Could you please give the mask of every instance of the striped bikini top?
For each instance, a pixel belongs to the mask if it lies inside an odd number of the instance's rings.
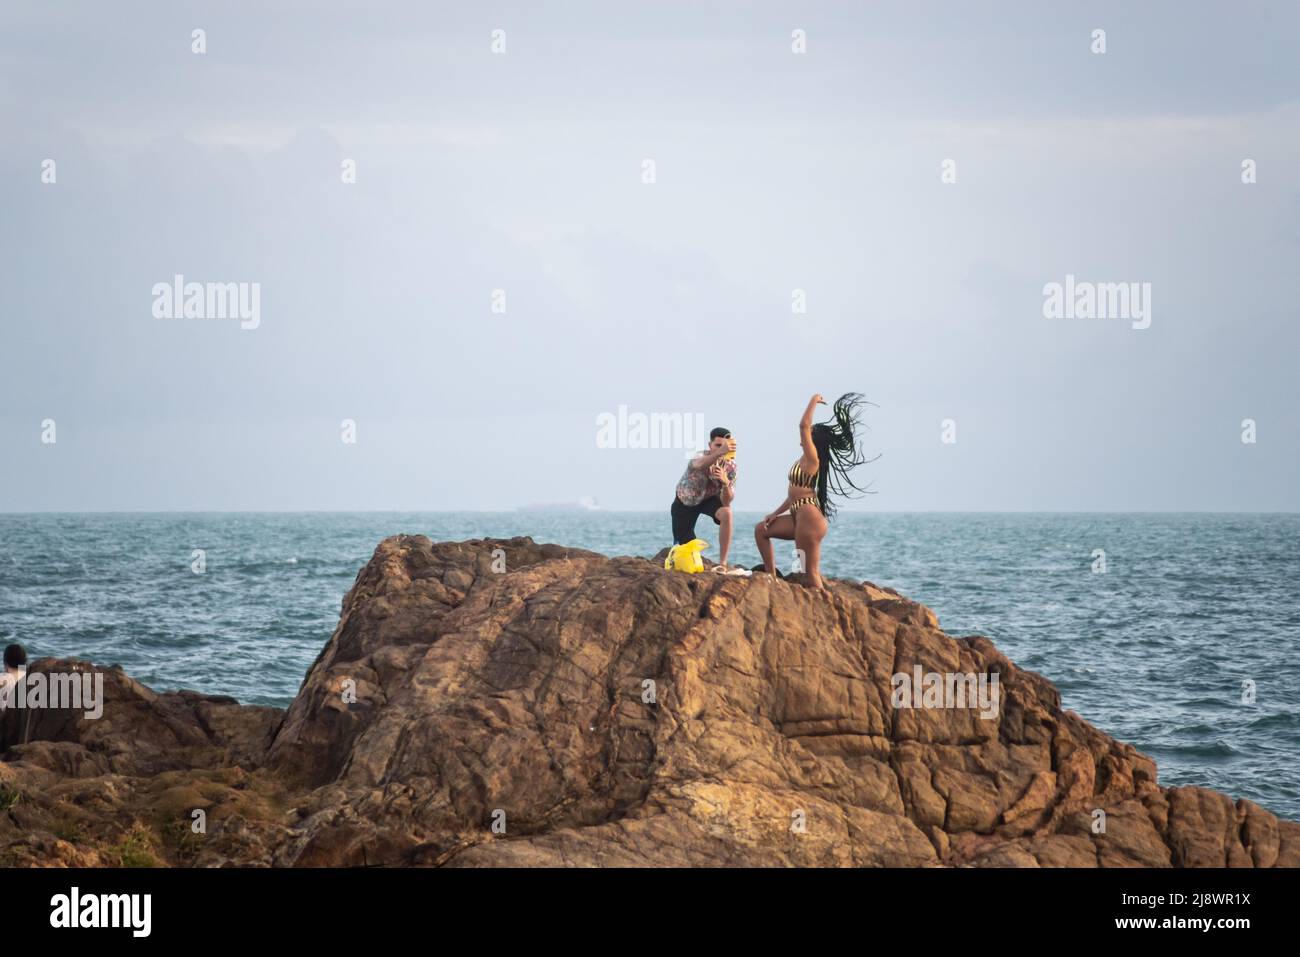
[[[792,485],[800,488],[811,489],[815,488],[816,475],[809,476],[801,469],[798,460],[790,469],[788,475],[788,482]]]

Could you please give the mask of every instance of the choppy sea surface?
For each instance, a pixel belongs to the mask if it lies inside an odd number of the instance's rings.
[[[1285,817],[1300,821],[1300,514],[1147,514],[841,513],[824,545],[824,573],[891,586],[934,609],[950,635],[986,634],[1018,665],[1044,674],[1060,688],[1064,704],[1100,728],[1157,759],[1162,784],[1197,784],[1248,798]],[[122,667],[156,689],[190,688],[254,703],[286,706],[337,622],[342,597],[381,539],[393,533],[419,533],[440,541],[521,535],[616,555],[651,555],[671,542],[667,513],[521,511],[501,513],[0,514],[0,639],[22,641],[32,657],[72,655]],[[734,561],[758,563],[750,529],[759,515],[740,518]],[[698,526],[716,558],[716,528],[705,518]],[[204,573],[192,571],[195,548],[206,553]],[[782,543],[777,560],[788,568],[791,545]]]

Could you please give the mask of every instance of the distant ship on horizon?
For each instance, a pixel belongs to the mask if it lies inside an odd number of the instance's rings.
[[[575,502],[565,502],[535,503],[519,507],[516,511],[527,512],[586,512],[604,510],[593,496],[587,496]]]

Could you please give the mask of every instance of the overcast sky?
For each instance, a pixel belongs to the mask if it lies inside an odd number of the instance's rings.
[[[1294,3],[700,3],[239,3],[61,3],[9,0],[0,7],[0,511],[150,509],[492,509],[593,496],[608,508],[667,508],[684,450],[597,447],[601,414],[685,413],[734,430],[741,445],[738,508],[768,511],[780,502],[807,396],[857,390],[871,398],[867,509],[1296,510],[1299,505],[1300,6]],[[154,285],[190,281],[259,284],[259,322],[155,317]],[[1150,321],[1045,318],[1044,284],[1150,283]],[[1243,419],[1255,420],[1255,443],[1242,443]]]

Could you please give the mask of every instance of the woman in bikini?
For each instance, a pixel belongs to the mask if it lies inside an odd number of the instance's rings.
[[[832,406],[833,421],[812,424],[816,406],[826,402],[819,393],[811,398],[800,421],[801,456],[788,473],[788,493],[784,502],[755,526],[755,539],[767,573],[775,574],[772,539],[794,540],[803,557],[803,565],[813,588],[824,589],[820,573],[820,547],[835,509],[828,492],[848,498],[852,491],[865,491],[854,484],[849,475],[850,470],[866,462],[859,449],[856,431],[859,425],[858,413],[865,400],[858,393],[845,393]]]

